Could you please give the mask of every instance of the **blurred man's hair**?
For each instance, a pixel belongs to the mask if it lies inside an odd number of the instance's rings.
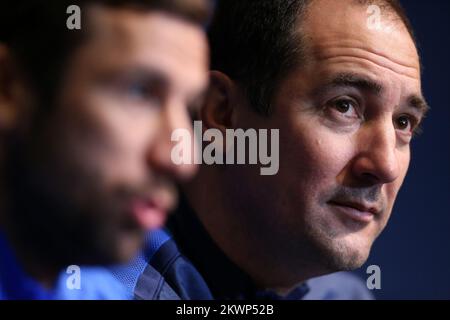
[[[0,5],[0,44],[5,45],[11,52],[13,58],[34,95],[41,104],[51,104],[55,91],[61,83],[62,71],[67,65],[68,59],[75,48],[79,46],[86,32],[83,28],[84,24],[84,9],[92,5],[100,5],[110,8],[127,9],[145,12],[150,11],[158,11],[172,15],[201,27],[205,26],[210,16],[212,6],[210,0],[11,0],[1,0]],[[67,12],[67,8],[72,5],[77,5],[81,8],[82,30],[68,30],[66,23],[70,16]]]
[[[300,26],[309,6],[314,0],[219,0],[209,31],[209,38],[211,50],[211,69],[223,72],[239,83],[244,90],[252,107],[263,115],[270,115],[272,99],[280,81],[290,69],[305,60],[305,41]],[[354,0],[355,4],[360,5],[376,4],[391,12],[403,22],[414,40],[412,28],[404,10],[398,0]]]

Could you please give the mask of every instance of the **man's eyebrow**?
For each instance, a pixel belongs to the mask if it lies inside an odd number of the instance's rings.
[[[154,85],[161,87],[167,87],[169,83],[169,80],[166,75],[162,72],[155,68],[151,68],[146,66],[137,65],[139,66],[134,66],[127,69],[123,72],[123,76],[128,80],[139,80],[145,83],[151,83]]]
[[[361,90],[368,91],[376,95],[380,95],[384,90],[383,86],[379,83],[370,79],[370,78],[360,75],[352,73],[340,73],[335,75],[332,79],[325,83],[319,90],[321,92],[334,88],[345,87],[353,87]]]
[[[352,87],[357,88],[361,90],[368,91],[376,95],[380,95],[383,93],[384,89],[383,85],[364,76],[358,74],[352,73],[339,73],[330,80],[320,87],[314,94],[319,95],[332,88],[347,87]],[[420,95],[411,95],[407,100],[407,106],[414,109],[419,112],[424,116],[426,115],[430,108],[424,97]]]
[[[430,107],[426,101],[422,96],[416,95],[411,95],[408,99],[408,101],[407,106],[416,110],[421,113],[422,117],[426,117],[425,116],[430,109]]]

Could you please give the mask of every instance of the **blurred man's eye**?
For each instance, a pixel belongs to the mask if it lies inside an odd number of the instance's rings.
[[[122,97],[133,103],[143,104],[154,107],[160,107],[162,104],[162,99],[163,101],[161,90],[155,86],[153,86],[150,84],[139,81],[127,81],[121,85],[120,89],[120,93]]]
[[[146,100],[152,97],[152,93],[148,86],[145,84],[137,82],[135,83],[131,82],[126,84],[125,85],[123,89],[124,91],[123,93],[127,95],[128,98],[135,100]]]
[[[167,91],[167,86],[165,81],[159,76],[152,73],[132,70],[122,73],[109,74],[101,78],[99,82],[102,88],[110,95],[119,101],[124,105],[130,105],[155,108],[159,108],[163,106]]]

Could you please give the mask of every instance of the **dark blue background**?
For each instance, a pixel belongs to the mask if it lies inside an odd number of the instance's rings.
[[[432,109],[423,125],[424,133],[414,141],[412,147],[412,158],[409,173],[400,192],[388,226],[375,244],[371,255],[367,263],[360,271],[360,275],[367,279],[366,269],[368,265],[375,264],[381,267],[381,290],[373,290],[376,297],[382,299],[450,299],[450,182],[450,62],[450,31],[450,2],[446,0],[403,0],[402,2],[413,24],[419,43],[424,70],[422,79],[424,93]]]

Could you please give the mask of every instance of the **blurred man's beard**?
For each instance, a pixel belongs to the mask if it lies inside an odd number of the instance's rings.
[[[54,269],[64,268],[73,264],[79,265],[112,264],[124,262],[132,258],[141,245],[145,233],[130,216],[127,211],[127,194],[119,191],[114,195],[107,196],[97,182],[102,180],[98,177],[90,176],[86,173],[73,171],[71,177],[60,178],[57,172],[44,172],[37,170],[37,166],[23,152],[26,146],[16,146],[7,152],[7,174],[5,185],[10,200],[8,216],[10,231],[23,247],[27,249],[41,263]]]

